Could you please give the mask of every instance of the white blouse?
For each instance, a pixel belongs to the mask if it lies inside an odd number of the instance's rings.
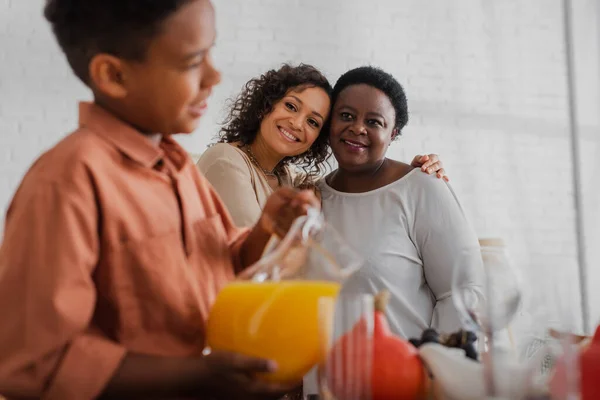
[[[344,284],[342,292],[375,294],[384,288],[389,290],[391,296],[387,311],[387,315],[392,331],[403,338],[420,337],[424,329],[432,327],[441,332],[450,333],[461,328],[460,319],[452,299],[452,275],[455,268],[470,262],[479,271],[483,268],[477,236],[450,185],[444,181],[414,169],[401,179],[376,190],[363,193],[342,193],[331,188],[323,179],[320,183],[322,194],[322,205],[325,218],[366,261],[365,265]],[[480,276],[473,276],[469,283],[477,297],[482,298]]]

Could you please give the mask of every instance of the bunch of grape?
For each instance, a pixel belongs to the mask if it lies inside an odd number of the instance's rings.
[[[429,328],[424,330],[420,339],[410,338],[409,341],[417,348],[427,343],[437,343],[448,347],[464,349],[466,357],[476,361],[478,360],[478,354],[475,347],[475,342],[477,338],[474,332],[462,330],[446,335],[440,335],[435,329]]]

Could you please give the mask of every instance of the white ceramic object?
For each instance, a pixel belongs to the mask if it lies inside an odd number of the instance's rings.
[[[433,376],[434,391],[445,400],[480,400],[485,398],[485,385],[483,364],[466,358],[463,350],[432,343],[421,346],[419,352],[421,357]],[[517,362],[514,358],[494,354],[496,358],[495,365],[496,388],[499,394],[495,399],[521,399],[532,390],[530,384],[531,380],[529,364]]]

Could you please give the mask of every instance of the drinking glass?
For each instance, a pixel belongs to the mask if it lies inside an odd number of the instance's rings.
[[[523,297],[522,282],[520,272],[515,268],[508,255],[506,248],[501,240],[488,240],[480,249],[480,258],[471,251],[465,252],[460,265],[456,265],[453,273],[452,290],[453,300],[458,311],[464,328],[477,332],[479,337],[480,351],[483,361],[487,395],[492,398],[498,396],[498,390],[494,377],[494,353],[499,357],[499,353],[494,347],[500,332],[507,334],[506,329],[517,313],[522,303]]]
[[[374,301],[372,295],[359,295],[343,294],[336,299],[329,297],[320,298],[318,306],[321,343],[321,362],[318,367],[318,378],[321,400],[371,400],[371,368],[373,345],[374,313]]]

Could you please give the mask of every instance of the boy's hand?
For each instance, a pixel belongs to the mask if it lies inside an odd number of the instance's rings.
[[[286,187],[277,190],[269,197],[265,205],[261,217],[244,242],[240,251],[241,269],[236,272],[238,273],[253,264],[260,258],[267,243],[273,234],[284,237],[287,233],[295,219],[303,215],[307,214],[309,208],[313,208],[320,209],[320,203],[313,191],[309,190],[300,191]]]
[[[285,236],[295,219],[306,214],[309,208],[313,208],[320,209],[320,203],[313,190],[307,190],[299,191],[288,187],[278,188],[268,199],[259,221],[260,227],[270,234],[274,233],[280,236]]]
[[[255,374],[274,372],[278,366],[272,361],[245,356],[237,353],[221,352],[213,352],[204,357],[205,371],[203,375],[207,392],[211,393],[213,398],[221,400],[261,400],[278,399],[298,387],[301,383],[289,385],[266,382],[257,378]]]

